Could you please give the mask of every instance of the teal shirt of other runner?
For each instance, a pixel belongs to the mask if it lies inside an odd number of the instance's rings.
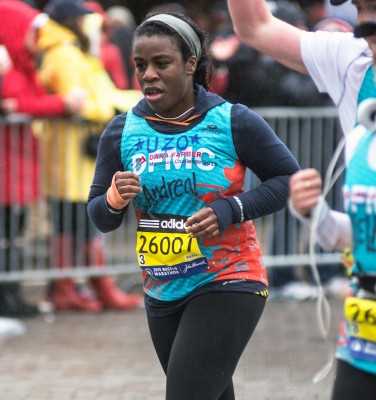
[[[354,238],[354,255],[356,262],[354,269],[356,273],[376,275],[376,174],[376,136],[375,132],[366,131],[357,147],[355,152],[347,167],[344,189],[344,203],[345,209],[351,218]],[[362,370],[376,374],[376,363],[369,360],[355,357],[351,354],[348,348],[348,342],[350,331],[348,324],[345,327],[344,337],[340,338],[340,345],[337,350],[337,356],[345,361]],[[376,342],[369,344],[376,349]]]

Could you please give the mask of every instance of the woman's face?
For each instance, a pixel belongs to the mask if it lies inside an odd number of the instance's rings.
[[[193,76],[196,66],[196,61],[195,57],[191,57],[187,62],[184,62],[181,52],[174,40],[167,36],[142,36],[135,39],[133,47],[133,55],[135,63],[137,80],[146,99],[155,112],[164,117],[168,117],[172,118],[178,116],[194,105]]]

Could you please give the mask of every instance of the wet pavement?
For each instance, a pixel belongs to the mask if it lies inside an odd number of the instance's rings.
[[[21,320],[27,331],[22,335],[0,339],[0,400],[164,400],[165,378],[153,349],[147,328],[145,310],[141,308],[126,312],[105,312],[94,315],[72,312]],[[320,335],[316,317],[316,300],[300,302],[289,300],[274,299],[268,301],[264,314],[239,363],[234,379],[237,400],[329,400],[335,369],[321,382],[313,384],[312,379],[328,360],[330,347]],[[335,340],[343,302],[332,298],[330,302],[332,315],[331,338]]]

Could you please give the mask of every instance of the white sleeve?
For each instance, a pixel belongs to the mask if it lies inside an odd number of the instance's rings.
[[[301,43],[301,50],[304,63],[310,75],[318,87],[319,91],[328,93],[337,106],[343,94],[344,84],[349,67],[353,61],[359,57],[367,50],[368,46],[364,40],[355,38],[352,33],[317,31],[315,32],[303,32]]]
[[[313,217],[317,211],[320,213],[316,235],[317,235],[317,241],[321,248],[326,251],[341,250],[347,247],[352,247],[353,243],[352,228],[350,217],[345,213],[339,212],[331,209],[324,200],[320,212],[318,207],[314,208],[311,217],[306,218],[300,215],[293,207],[291,201],[289,201],[289,206],[290,212],[306,226],[311,229]]]
[[[345,135],[353,128],[356,122],[356,110],[359,91],[363,81],[365,73],[373,61],[371,53],[367,43],[364,39],[356,39],[351,32],[335,32],[317,31],[315,32],[303,32],[301,39],[301,55],[306,68],[320,92],[328,93],[334,103],[338,108],[342,128]]]

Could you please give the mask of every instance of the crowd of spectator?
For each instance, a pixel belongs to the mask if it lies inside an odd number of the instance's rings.
[[[90,265],[105,266],[103,242],[87,217],[86,203],[95,165],[95,143],[100,134],[99,125],[106,123],[118,113],[127,111],[140,97],[140,91],[129,89],[125,68],[117,70],[113,68],[121,58],[119,49],[107,40],[104,30],[104,18],[99,5],[91,1],[89,5],[71,0],[50,0],[42,12],[20,1],[16,0],[11,2],[0,2],[2,44],[9,54],[9,64],[2,74],[1,107],[4,114],[25,113],[33,117],[60,117],[61,123],[44,124],[42,132],[31,125],[15,131],[5,121],[1,133],[1,184],[4,189],[1,196],[1,268],[2,272],[22,269],[22,248],[19,244],[27,226],[28,210],[33,202],[44,197],[50,206],[52,232],[51,245],[51,267],[61,269],[78,265]],[[76,310],[94,312],[107,308],[126,310],[138,306],[142,300],[141,296],[124,293],[115,287],[113,280],[105,275],[90,279],[95,298],[81,294],[72,278],[57,279],[49,284],[47,298],[56,311]],[[39,310],[36,306],[25,302],[20,283],[2,283],[0,287],[0,316],[36,316]]]

